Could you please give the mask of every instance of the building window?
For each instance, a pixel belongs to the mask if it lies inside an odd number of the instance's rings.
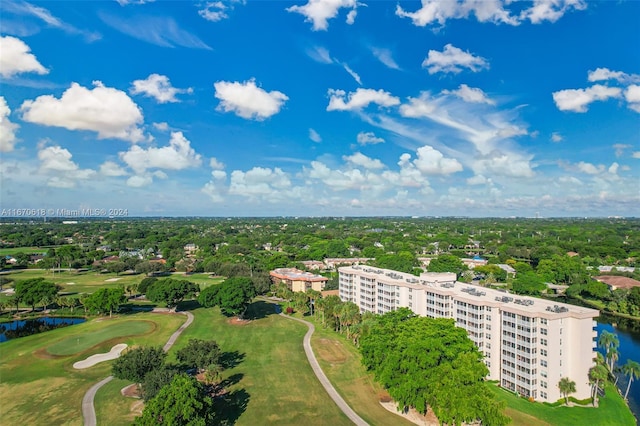
[[[545,328],[541,328],[540,331],[542,335],[547,335],[547,329]]]
[[[547,382],[543,381],[541,381],[541,387],[546,389],[547,387]]]
[[[541,396],[543,399],[547,399],[547,395],[546,392],[541,392]]]
[[[547,356],[547,350],[545,349],[541,349],[541,355],[543,356]]]
[[[543,370],[542,372],[541,370],[541,376],[545,378],[547,377],[547,372]]]
[[[543,318],[541,318],[541,324],[546,325],[547,323],[547,319]]]
[[[540,362],[541,366],[546,367],[547,367],[547,361],[545,360],[541,360]]]
[[[547,346],[547,341],[546,339],[542,339],[540,340],[541,344],[541,345],[546,346]]]

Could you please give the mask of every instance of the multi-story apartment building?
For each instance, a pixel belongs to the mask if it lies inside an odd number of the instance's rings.
[[[296,268],[277,268],[270,272],[271,281],[276,285],[282,283],[286,284],[289,289],[294,292],[304,292],[310,289],[318,291],[324,290],[328,278],[300,270]]]
[[[484,355],[484,361],[489,370],[488,380],[499,380],[502,387],[539,401],[554,402],[562,397],[557,385],[562,377],[568,377],[576,383],[575,398],[586,399],[592,395],[587,372],[594,364],[597,332],[595,318],[600,313],[596,310],[560,303],[544,299],[515,295],[502,291],[456,281],[456,273],[422,273],[420,277],[395,271],[366,266],[339,267],[339,293],[341,300],[355,302],[364,311],[382,314],[405,306],[418,315],[436,318],[453,318],[457,326],[464,328],[473,342]]]

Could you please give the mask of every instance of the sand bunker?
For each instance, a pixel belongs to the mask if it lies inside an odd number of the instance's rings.
[[[109,278],[111,279],[106,279],[105,282],[114,282],[119,280],[122,278]]]
[[[108,353],[96,354],[90,356],[84,360],[74,363],[73,366],[76,369],[85,369],[93,366],[101,362],[115,359],[119,357],[121,353],[127,346],[127,344],[118,344],[112,347],[112,348]]]

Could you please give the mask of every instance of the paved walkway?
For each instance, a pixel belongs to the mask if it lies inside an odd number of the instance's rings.
[[[359,426],[368,426],[368,423],[363,420],[345,401],[338,393],[321,368],[311,347],[311,337],[315,330],[315,327],[312,323],[280,313],[283,317],[303,323],[307,325],[308,330],[303,339],[303,346],[307,357],[312,369],[326,391],[343,413],[355,424]]]
[[[115,377],[109,376],[91,387],[84,395],[82,403],[82,412],[84,420],[84,426],[96,426],[97,422],[94,404],[94,399],[97,392],[101,387],[108,383]],[[193,322],[194,318],[193,314],[189,312],[178,312],[187,316],[187,319],[183,325],[175,332],[171,336],[163,348],[166,353],[173,345],[182,332]]]

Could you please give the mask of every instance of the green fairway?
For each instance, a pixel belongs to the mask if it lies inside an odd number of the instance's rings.
[[[97,319],[85,323],[8,341],[0,344],[0,393],[3,397],[0,406],[2,424],[45,425],[61,424],[82,425],[81,403],[84,393],[95,383],[110,375],[112,362],[104,362],[84,370],[77,370],[72,367],[74,362],[82,360],[95,353],[108,352],[115,343],[126,343],[130,346],[139,345],[164,345],[170,336],[185,320],[185,316],[148,313],[139,313],[134,315]],[[89,349],[66,356],[55,356],[48,353],[48,348],[57,346],[63,341],[72,342],[79,337],[98,333],[107,328],[125,326],[130,323],[153,323],[153,332],[135,336],[122,337],[115,339],[108,334],[104,335],[107,340],[100,342],[92,338],[93,344]]]
[[[71,294],[75,295],[83,293],[92,293],[101,288],[116,288],[120,286],[126,286],[133,283],[138,283],[144,278],[144,274],[133,275],[109,273],[102,274],[91,271],[82,272],[68,271],[55,272],[37,269],[22,269],[3,275],[16,281],[34,278],[43,278],[56,284],[62,288],[61,293]]]
[[[47,352],[52,355],[70,355],[82,352],[96,345],[118,337],[139,335],[147,333],[151,331],[155,328],[155,323],[151,321],[145,321],[134,320],[130,321],[115,323],[91,333],[83,331],[58,341],[47,348]]]
[[[569,407],[563,406],[553,407],[539,403],[532,403],[492,384],[488,384],[487,388],[499,398],[507,402],[507,412],[514,420],[514,425],[538,425],[571,426],[579,425],[600,426],[632,426],[636,424],[636,420],[612,384],[608,384],[605,388],[605,396],[599,399],[599,407]],[[531,416],[538,420],[532,423]]]
[[[0,256],[8,256],[6,255],[13,256],[19,253],[25,253],[29,254],[36,253],[45,253],[49,250],[48,248],[34,247],[14,247],[10,248],[0,248]]]

